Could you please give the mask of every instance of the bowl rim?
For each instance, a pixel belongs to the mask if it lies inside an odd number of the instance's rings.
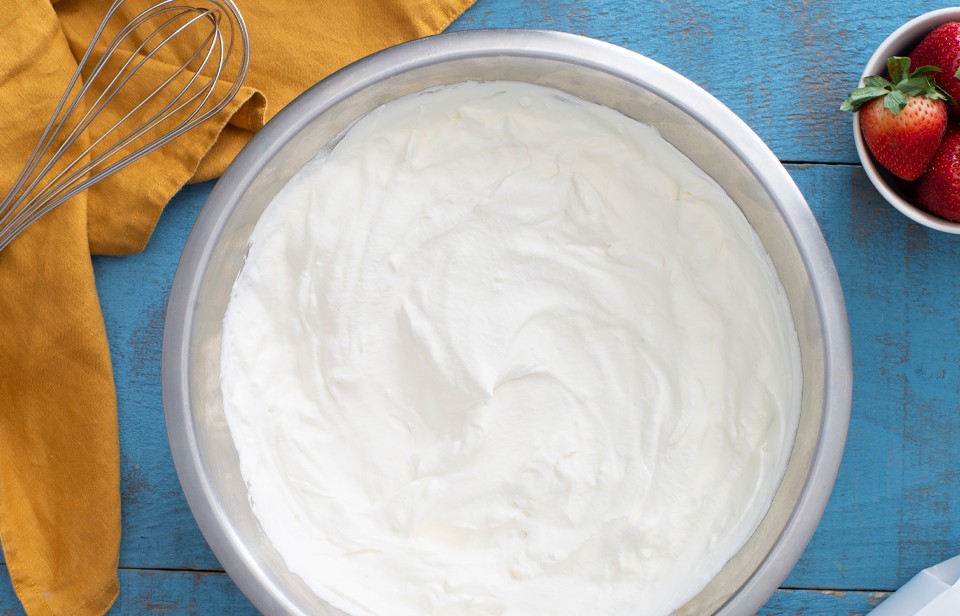
[[[170,447],[177,473],[189,506],[209,546],[232,579],[257,608],[266,613],[301,613],[275,585],[257,574],[259,566],[218,505],[217,494],[206,472],[190,408],[189,363],[193,312],[211,252],[233,208],[264,164],[312,118],[352,93],[395,73],[462,58],[515,56],[552,59],[602,71],[637,84],[666,99],[709,128],[751,168],[764,170],[757,176],[769,194],[779,195],[777,206],[795,240],[808,274],[823,336],[824,377],[823,418],[807,478],[782,533],[752,575],[715,614],[755,614],[789,574],[812,537],[830,497],[841,462],[849,421],[852,396],[852,353],[847,312],[835,265],[813,213],[788,172],[768,147],[739,117],[706,91],[674,71],[638,53],[595,39],[557,31],[518,29],[487,29],[450,32],[404,43],[359,60],[311,87],[270,120],[237,156],[211,192],[187,240],[175,276],[168,301],[161,362],[162,397]]]
[[[925,35],[940,25],[953,21],[960,21],[960,7],[946,7],[922,14],[905,23],[889,35],[876,49],[866,64],[858,82],[862,86],[866,77],[882,74],[885,69],[887,59],[893,55],[897,55],[905,51],[908,43],[916,44]],[[960,234],[960,222],[953,222],[930,213],[909,202],[890,186],[882,175],[882,171],[867,147],[862,135],[860,125],[860,113],[854,113],[852,129],[857,153],[863,168],[870,181],[883,198],[905,216],[926,227],[951,234]]]

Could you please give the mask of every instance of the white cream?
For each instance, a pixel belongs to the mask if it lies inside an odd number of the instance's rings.
[[[798,343],[785,294],[762,245],[734,203],[710,178],[650,128],[609,109],[533,85],[495,82],[461,84],[401,98],[365,116],[332,148],[304,167],[274,199],[257,226],[225,318],[221,375],[226,414],[258,521],[285,561],[321,598],[353,615],[666,615],[696,594],[745,542],[764,515],[786,465],[798,419],[801,380]]]

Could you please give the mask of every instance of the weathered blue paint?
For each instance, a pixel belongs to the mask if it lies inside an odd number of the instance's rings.
[[[168,616],[254,616],[258,613],[224,573],[179,571],[137,570],[122,569],[119,574],[123,591],[109,614],[113,616],[142,616],[147,613]],[[886,597],[886,593],[824,591],[780,590],[760,612],[761,616],[852,616],[866,613]],[[6,572],[0,571],[0,616],[24,616],[24,612],[15,602]]]
[[[887,4],[870,0],[789,0],[781,2],[743,2],[736,0],[592,0],[586,3],[574,0],[481,0],[454,23],[452,29],[492,27],[531,27],[565,31],[590,36],[632,49],[678,71],[708,90],[744,119],[766,141],[781,160],[800,162],[857,162],[851,137],[849,115],[837,109],[850,88],[855,84],[868,58],[887,35],[913,16],[945,6],[932,0]]]
[[[858,166],[793,166],[790,170],[817,216],[837,264],[848,305],[854,354],[854,404],[846,453],[833,497],[814,540],[785,584],[799,588],[890,589],[898,587],[919,570],[960,553],[960,397],[960,281],[957,274],[960,261],[960,237],[934,232],[911,222],[879,198]]]
[[[883,592],[849,591],[779,590],[759,613],[762,616],[844,616],[863,615],[875,607],[889,595]]]
[[[783,160],[812,163],[788,166],[819,220],[837,264],[848,305],[854,349],[855,389],[850,435],[836,490],[814,539],[784,585],[773,598],[762,614],[840,615],[861,614],[919,570],[960,552],[960,238],[929,231],[906,220],[878,197],[855,162],[849,118],[835,109],[877,43],[909,17],[940,6],[926,1],[904,6],[862,0],[749,4],[725,0],[638,2],[627,0],[554,1],[480,0],[453,27],[537,27],[575,32],[621,44],[672,67],[708,89],[747,121]],[[131,257],[95,259],[97,281],[109,334],[120,405],[123,504],[122,595],[114,613],[245,614],[253,610],[225,575],[189,571],[220,569],[189,513],[174,472],[164,428],[159,385],[159,360],[164,307],[179,253],[212,183],[186,188],[170,204],[145,252]],[[0,616],[22,614],[0,565]]]
[[[120,569],[119,576],[123,591],[109,613],[113,616],[141,616],[148,614],[171,616],[255,616],[259,613],[239,591],[226,574],[218,572],[199,572]],[[6,571],[0,575],[0,616],[24,616],[23,610],[15,604]]]
[[[165,307],[177,262],[190,229],[212,186],[212,182],[185,188],[166,209],[146,250],[142,253],[123,258],[95,257],[95,268],[117,385],[121,442],[121,477],[123,529],[121,541],[121,566],[136,568],[171,568],[211,569],[220,567],[207,547],[190,513],[173,469],[165,428],[160,390],[160,354]]]

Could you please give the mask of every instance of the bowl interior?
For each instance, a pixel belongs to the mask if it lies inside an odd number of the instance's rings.
[[[171,298],[164,363],[164,395],[172,448],[187,498],[209,543],[229,573],[258,608],[267,613],[340,614],[318,599],[286,566],[261,531],[253,515],[223,411],[219,383],[221,326],[231,289],[243,264],[248,239],[262,211],[289,178],[359,116],[390,100],[432,86],[471,80],[516,80],[549,86],[612,108],[658,128],[662,135],[714,178],[738,204],[759,235],[774,262],[789,299],[800,342],[803,374],[802,413],[787,471],[767,515],[749,541],[712,582],[677,613],[702,614],[747,608],[731,608],[760,568],[769,567],[774,573],[739,604],[757,609],[792,567],[821,514],[826,495],[813,507],[815,519],[806,521],[800,542],[776,563],[771,555],[797,517],[822,440],[831,358],[818,279],[812,269],[827,265],[825,280],[832,283],[836,276],[831,260],[811,255],[797,237],[814,233],[814,243],[823,241],[805,203],[784,169],[737,118],[699,88],[654,62],[611,46],[558,46],[569,51],[546,54],[522,38],[505,47],[477,35],[471,49],[437,53],[430,40],[399,47],[362,62],[325,80],[286,109],[247,147],[215,189],[187,245]],[[731,138],[722,126],[749,133],[748,139]],[[828,494],[837,470],[819,481]],[[839,448],[847,428],[843,417]]]

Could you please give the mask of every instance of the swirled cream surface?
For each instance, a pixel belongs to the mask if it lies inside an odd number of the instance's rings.
[[[736,206],[718,185],[651,128],[611,110],[542,87],[506,82],[463,83],[404,97],[368,114],[297,174],[275,198],[257,225],[225,317],[221,372],[225,410],[255,514],[282,558],[322,599],[352,615],[657,615],[670,613],[700,591],[752,534],[769,505],[789,457],[799,412],[801,379],[798,342],[785,294],[761,243]]]

